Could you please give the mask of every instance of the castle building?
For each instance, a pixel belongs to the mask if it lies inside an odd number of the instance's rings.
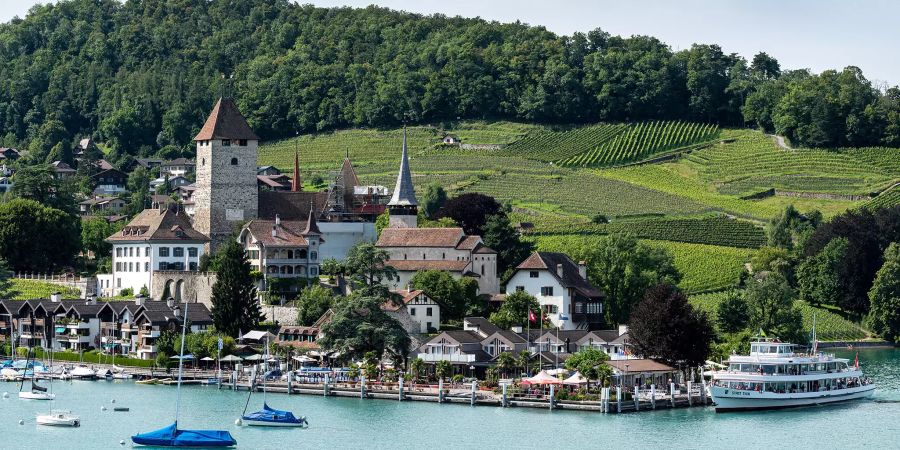
[[[248,125],[231,98],[220,98],[201,130],[195,137],[197,155],[196,166],[196,190],[194,194],[194,229],[210,237],[210,252],[215,252],[216,248],[247,220],[257,218],[259,205],[256,171],[259,138]]]
[[[417,217],[418,207],[408,160],[407,140],[404,132],[400,167],[395,188],[388,206],[390,216],[389,227],[383,230],[375,246],[384,250],[389,254],[388,264],[396,270],[398,276],[387,284],[393,289],[406,288],[416,271],[437,270],[449,272],[454,278],[469,277],[477,279],[480,294],[499,294],[499,278],[497,274],[497,252],[486,246],[480,236],[467,236],[462,228],[417,228]]]

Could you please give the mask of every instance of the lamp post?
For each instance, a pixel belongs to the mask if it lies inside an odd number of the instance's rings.
[[[625,371],[625,377],[627,378],[628,373],[629,365],[627,362],[625,365],[624,363]],[[624,381],[623,382],[624,384]]]
[[[471,377],[474,378],[475,378],[474,372],[475,368],[474,364],[469,366]]]

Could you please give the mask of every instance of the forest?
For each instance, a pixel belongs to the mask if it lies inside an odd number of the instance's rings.
[[[31,162],[71,159],[66,147],[88,135],[103,143],[111,161],[156,154],[167,159],[192,153],[190,142],[215,100],[224,93],[233,96],[255,130],[265,141],[345,127],[391,127],[403,123],[437,123],[462,119],[501,119],[558,125],[655,120],[682,120],[728,127],[753,127],[784,135],[795,145],[817,147],[900,146],[900,88],[876,88],[856,66],[814,74],[807,70],[784,70],[773,56],[760,52],[749,60],[711,44],[698,44],[678,52],[656,38],[645,36],[618,37],[599,29],[570,36],[559,36],[542,27],[438,15],[424,16],[375,7],[326,9],[280,0],[62,0],[55,5],[35,6],[26,17],[0,25],[0,145],[29,150]]]

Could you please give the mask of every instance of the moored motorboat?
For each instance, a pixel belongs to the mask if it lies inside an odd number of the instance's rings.
[[[69,373],[73,379],[78,379],[85,380],[94,379],[98,376],[95,371],[83,365],[81,365],[72,369]]]
[[[875,390],[875,385],[859,370],[858,357],[854,365],[850,365],[849,360],[814,351],[810,354],[796,353],[793,344],[779,342],[764,338],[752,341],[750,355],[732,355],[727,362],[728,369],[712,372],[713,379],[709,391],[718,412],[775,409],[826,404],[871,397]]]
[[[65,410],[52,410],[49,414],[36,415],[36,422],[38,425],[53,426],[59,426],[76,427],[80,426],[80,418],[69,411]]]

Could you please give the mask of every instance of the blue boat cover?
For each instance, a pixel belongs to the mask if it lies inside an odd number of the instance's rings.
[[[164,447],[230,447],[236,445],[236,441],[228,431],[220,430],[183,430],[177,429],[177,423],[173,423],[172,425],[158,430],[145,433],[138,434],[131,437],[133,443],[140,445]]]
[[[292,412],[273,409],[264,403],[263,409],[243,416],[241,420],[247,420],[261,422],[267,422],[293,424],[303,424],[305,421],[294,416]]]

